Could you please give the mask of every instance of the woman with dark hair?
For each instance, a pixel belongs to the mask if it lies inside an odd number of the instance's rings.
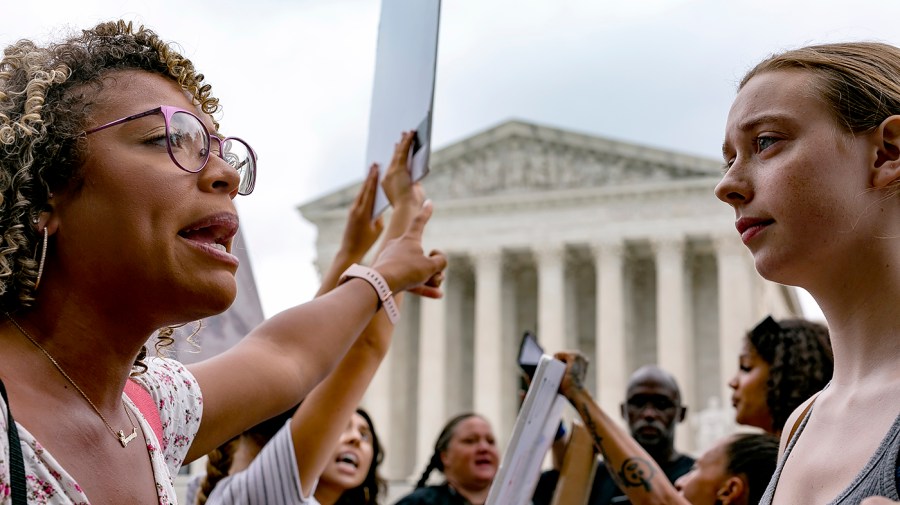
[[[674,482],[674,486],[691,505],[722,504],[757,505],[774,471],[777,462],[778,438],[768,434],[739,434],[727,437],[710,448],[696,461],[692,470]]]
[[[745,336],[739,360],[739,370],[728,384],[734,391],[732,402],[736,410],[736,419],[738,423],[757,427],[779,436],[789,415],[805,401],[825,387],[831,379],[834,365],[828,330],[824,325],[801,319],[788,319],[776,322],[772,317],[767,317]]]
[[[499,457],[495,442],[495,437],[487,420],[475,413],[463,413],[452,418],[444,427],[439,435],[431,459],[417,484],[415,491],[398,501],[395,505],[480,505],[484,503],[498,469]],[[444,483],[434,486],[426,486],[433,469],[443,473],[446,479]]]
[[[386,493],[387,484],[378,471],[380,464],[384,461],[385,454],[375,430],[374,424],[366,411],[358,408],[334,451],[331,459],[319,479],[314,495],[317,501],[322,505],[366,505],[379,503],[379,497]]]

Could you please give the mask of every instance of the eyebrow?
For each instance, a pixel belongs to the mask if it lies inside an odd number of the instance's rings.
[[[785,122],[789,121],[788,115],[780,114],[764,114],[748,118],[737,125],[737,130],[744,132],[752,130],[761,124],[775,122]],[[727,157],[727,141],[723,141],[722,148],[723,157]]]

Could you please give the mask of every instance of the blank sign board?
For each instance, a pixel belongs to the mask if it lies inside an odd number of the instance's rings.
[[[556,434],[566,400],[558,391],[565,369],[565,363],[543,354],[538,363],[535,374],[518,415],[511,437],[497,474],[494,479],[485,505],[529,505],[539,477],[541,463]]]
[[[409,157],[413,180],[419,180],[427,174],[431,145],[431,128],[440,10],[440,0],[382,0],[379,28],[366,160],[366,167],[378,163],[382,178],[392,158],[395,143],[399,141],[402,131],[417,130],[417,136]],[[379,184],[372,216],[379,215],[390,205]]]

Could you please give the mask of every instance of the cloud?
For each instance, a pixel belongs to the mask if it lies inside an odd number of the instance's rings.
[[[444,0],[442,16],[433,129],[437,148],[512,117],[717,158],[724,121],[738,79],[755,61],[775,51],[808,43],[848,39],[875,39],[898,43],[893,0],[860,0],[851,8],[839,0],[797,1],[643,0],[639,2],[612,2],[592,0]],[[205,74],[223,103],[222,124],[224,131],[246,138],[260,153],[258,190],[238,203],[266,315],[311,297],[319,283],[312,268],[314,231],[296,213],[295,206],[362,178],[379,11],[376,0],[342,0],[186,2],[182,0],[57,2],[6,2],[2,27],[0,42],[7,43],[22,37],[57,38],[61,27],[87,27],[101,20],[123,17],[148,24],[165,39],[177,41]]]

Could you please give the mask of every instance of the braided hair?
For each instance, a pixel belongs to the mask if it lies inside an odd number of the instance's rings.
[[[205,505],[212,492],[218,483],[228,475],[234,456],[238,449],[241,435],[237,435],[228,441],[207,454],[206,474],[203,478],[197,492],[196,501],[196,505]]]
[[[828,330],[824,325],[801,319],[787,319],[776,322],[772,317],[768,317],[747,334],[747,339],[757,353],[769,366],[769,375],[767,381],[767,405],[773,418],[773,429],[777,432],[781,431],[790,414],[812,395],[824,388],[831,379],[834,366],[833,357]]]
[[[462,422],[472,417],[480,417],[476,414],[471,412],[466,412],[453,417],[444,427],[439,435],[435,445],[434,451],[425,470],[416,485],[416,489],[425,487],[431,473],[434,469],[444,472],[444,467],[441,458],[441,454],[447,450],[455,432],[455,428]]]
[[[725,448],[727,460],[727,471],[732,475],[741,476],[746,482],[748,490],[748,504],[755,505],[759,502],[776,468],[778,455],[779,441],[775,436],[768,434],[739,434],[732,439]]]
[[[196,497],[196,505],[204,505],[218,483],[229,475],[233,461],[234,456],[239,448],[241,439],[246,437],[252,440],[257,446],[261,448],[272,439],[294,413],[297,406],[283,413],[260,423],[231,439],[208,454],[206,474],[202,481]]]

